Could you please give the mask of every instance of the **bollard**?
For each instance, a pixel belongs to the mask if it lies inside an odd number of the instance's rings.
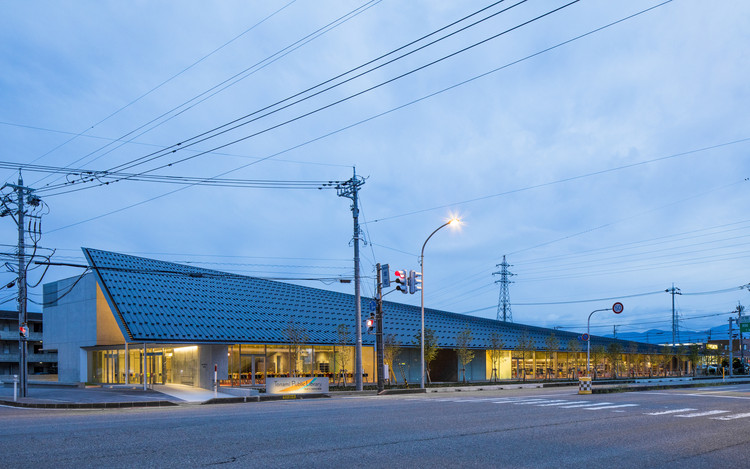
[[[586,376],[583,376],[579,377],[579,390],[578,394],[592,394],[592,390],[591,385],[592,381],[591,377]]]
[[[18,375],[14,375],[13,381],[14,383],[14,395],[13,399],[15,403],[17,400],[18,382]]]

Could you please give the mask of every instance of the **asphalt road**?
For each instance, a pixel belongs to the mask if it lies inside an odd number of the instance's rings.
[[[569,467],[573,468],[664,467],[748,467],[750,459],[750,384],[718,387],[582,396],[572,389],[549,389],[321,399],[256,403],[113,410],[47,410],[0,407],[0,464],[4,467],[257,467]]]

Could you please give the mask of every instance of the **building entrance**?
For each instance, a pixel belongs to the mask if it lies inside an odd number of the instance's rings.
[[[240,386],[248,386],[265,385],[266,368],[265,367],[265,355],[247,354],[240,354]]]

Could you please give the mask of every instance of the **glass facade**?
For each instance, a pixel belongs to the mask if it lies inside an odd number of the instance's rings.
[[[144,355],[143,348],[97,350],[89,352],[88,382],[103,384],[143,384],[144,376],[148,384],[161,384],[172,383],[189,385],[193,386],[197,384],[198,370],[197,345],[186,347],[154,347],[146,349],[146,361],[144,374]]]
[[[221,385],[236,386],[264,386],[267,377],[311,376],[328,377],[332,383],[354,383],[354,346],[302,346],[237,344],[227,346],[228,360],[228,380],[222,380]],[[198,346],[174,347],[165,346],[161,347],[146,347],[145,379],[148,384],[166,384],[170,383],[197,386],[199,379]],[[144,384],[143,348],[134,346],[128,350],[121,348],[89,351],[88,370],[88,382],[100,384]],[[363,347],[363,383],[374,383],[374,372],[375,352],[373,347]]]
[[[313,376],[328,377],[332,383],[353,383],[354,353],[354,346],[327,346],[249,345],[240,344],[229,346],[229,381],[223,384],[234,386],[264,386],[266,377]],[[364,346],[363,351],[363,383],[374,383],[374,367],[375,355],[374,348]]]
[[[222,386],[265,386],[267,377],[312,376],[328,377],[332,385],[352,385],[354,381],[355,346],[323,346],[236,344],[227,346],[228,379],[220,381]],[[144,348],[135,346],[127,350],[123,347],[89,351],[87,382],[105,384],[143,384],[144,378],[148,384],[178,384],[199,386],[199,346],[165,346],[146,347],[144,364]],[[474,361],[480,376],[473,374],[474,380],[527,380],[576,379],[586,373],[586,352],[560,352],[508,350],[485,350],[484,356],[476,355]],[[598,377],[649,376],[653,374],[683,373],[690,368],[687,362],[681,362],[666,354],[620,354],[612,367],[611,358],[600,354],[591,354],[591,370]],[[363,351],[363,382],[369,384],[376,382],[375,364],[376,360],[374,347],[364,346]],[[400,370],[392,370],[396,375]],[[480,377],[483,369],[484,377]]]

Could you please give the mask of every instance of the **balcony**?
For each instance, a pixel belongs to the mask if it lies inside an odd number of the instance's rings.
[[[20,337],[19,331],[15,328],[9,331],[0,330],[0,340],[11,341],[17,342]],[[37,342],[42,341],[43,336],[42,332],[30,332],[29,335],[28,341],[32,341]]]
[[[29,353],[27,356],[27,362],[30,363],[56,363],[58,359],[58,353]],[[0,353],[0,362],[5,363],[10,363],[8,362],[17,363],[19,360],[19,352],[13,353]]]

